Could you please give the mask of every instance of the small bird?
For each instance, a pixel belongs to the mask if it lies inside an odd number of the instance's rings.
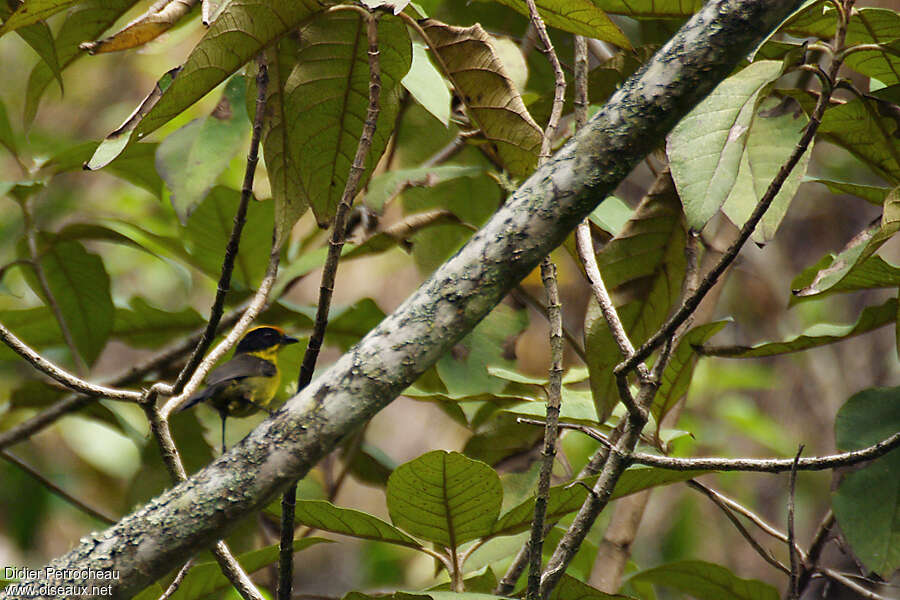
[[[193,394],[179,410],[183,411],[203,401],[208,401],[211,406],[219,412],[222,422],[222,451],[225,452],[225,424],[227,417],[245,417],[262,410],[269,412],[269,407],[279,389],[281,374],[277,362],[277,354],[285,346],[300,341],[285,334],[283,330],[274,326],[258,326],[248,331],[236,346],[233,358],[211,372],[206,379],[207,387]]]

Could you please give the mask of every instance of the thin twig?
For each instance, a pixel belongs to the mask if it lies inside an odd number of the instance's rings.
[[[92,507],[70,494],[47,478],[37,470],[24,461],[12,454],[6,451],[0,451],[0,457],[15,465],[37,480],[52,493],[69,503],[76,508],[102,522],[108,525],[118,522],[117,520]]]
[[[564,104],[566,82],[563,70],[548,33],[543,20],[540,15],[534,0],[525,0],[529,11],[530,21],[538,37],[543,45],[548,59],[553,69],[555,82],[554,95],[551,111],[547,126],[544,132],[539,158],[539,165],[546,161],[550,156],[553,139],[556,135]]]
[[[234,557],[227,545],[224,541],[219,541],[211,550],[219,565],[221,571],[245,600],[265,600],[247,574]]]
[[[798,576],[800,568],[795,545],[794,513],[795,511],[795,493],[797,470],[797,464],[804,448],[801,443],[795,456],[790,472],[789,485],[787,531],[790,567],[789,576],[789,589],[788,596],[790,600],[799,600]]]
[[[829,568],[820,567],[816,570],[826,577],[844,586],[860,595],[863,598],[871,600],[891,600],[889,597],[883,596],[860,585],[855,582],[849,577],[842,573]]]
[[[588,75],[589,67],[588,44],[587,39],[577,34],[574,38],[574,81],[573,110],[575,118],[575,124],[576,130],[580,130],[587,122],[589,101],[588,90]]]
[[[240,239],[245,222],[249,203],[253,195],[253,184],[259,156],[259,149],[264,118],[268,83],[268,70],[261,54],[256,79],[257,90],[256,109],[252,129],[252,134],[242,186],[240,202],[234,218],[234,224],[226,248],[215,298],[210,311],[210,316],[205,330],[187,363],[178,376],[170,394],[179,395],[191,379],[213,340],[223,313],[225,301],[230,285],[234,265],[239,249]]]
[[[830,532],[835,522],[834,512],[829,509],[823,518],[818,527],[810,545],[807,555],[801,566],[801,571],[798,580],[798,591],[802,595],[811,580],[812,575],[818,567],[818,563],[821,557],[821,554],[829,537]]]
[[[613,452],[631,464],[641,464],[669,470],[681,471],[696,470],[758,472],[776,473],[789,472],[794,466],[794,459],[770,459],[689,458],[668,457],[637,452],[626,455],[614,445],[600,432],[585,425],[574,423],[560,422],[558,427],[579,431],[612,448]],[[850,466],[880,457],[900,446],[900,431],[879,442],[863,449],[831,455],[798,459],[796,466],[797,470],[814,471]],[[534,421],[536,425],[544,423],[531,419],[521,419],[522,423]]]
[[[18,354],[35,368],[71,390],[91,397],[88,402],[97,397],[119,400],[136,402],[141,399],[142,392],[118,389],[92,384],[63,369],[46,359],[18,338],[0,322],[0,339],[10,348]],[[0,448],[4,447],[0,442]]]
[[[177,591],[190,569],[194,564],[194,559],[192,558],[185,563],[176,575],[176,576],[166,590],[157,600],[167,600]]]
[[[347,219],[350,214],[359,183],[365,170],[365,162],[370,150],[380,109],[379,100],[382,85],[378,45],[377,16],[372,13],[361,13],[366,22],[368,49],[369,79],[369,98],[366,117],[356,151],[335,216],[329,241],[328,253],[323,270],[313,331],[310,337],[299,372],[297,390],[302,390],[311,382],[320,350],[324,339],[338,265],[345,240]],[[294,510],[296,498],[296,483],[282,495],[282,512],[279,561],[278,600],[290,600],[292,592],[293,568]]]
[[[26,241],[30,257],[30,263],[47,304],[55,318],[78,371],[82,374],[86,374],[89,370],[88,366],[79,352],[72,333],[67,324],[61,309],[52,291],[41,261],[35,229],[35,225],[26,200],[20,203],[23,216]]]
[[[777,569],[785,573],[790,573],[789,569],[779,561],[766,549],[757,541],[737,518],[728,505],[721,500],[718,494],[713,493],[713,491],[693,480],[689,480],[686,484],[704,494],[722,511],[735,527],[741,535],[762,558]]]
[[[549,316],[547,308],[538,299],[522,286],[518,284],[511,292],[514,298],[519,301],[532,307],[549,322]],[[582,361],[583,363],[587,364],[587,357],[584,349],[576,337],[568,328],[563,325],[563,336],[569,346]]]
[[[563,347],[561,307],[557,282],[555,264],[547,258],[541,264],[542,279],[547,292],[548,310],[550,321],[550,336],[551,362],[547,392],[546,421],[539,479],[536,497],[529,544],[530,549],[529,572],[526,597],[530,600],[537,600],[539,593],[541,570],[541,562],[547,505],[549,500],[550,481],[557,450],[559,431],[557,426],[561,405],[561,383],[563,368]]]
[[[763,217],[789,175],[807,150],[817,131],[830,100],[841,62],[836,56],[830,66],[827,79],[827,86],[823,81],[823,88],[809,121],[792,153],[782,166],[751,214],[742,227],[737,239],[731,244],[702,280],[695,293],[686,299],[681,306],[656,333],[651,336],[634,354],[615,367],[614,371],[617,375],[632,370],[643,361],[666,339],[670,337],[695,310],[705,296],[735,259]],[[847,24],[843,22],[836,30],[834,48],[842,48]]]
[[[541,566],[546,512],[549,497],[550,481],[556,454],[559,433],[556,425],[560,414],[563,359],[562,311],[556,274],[556,266],[548,254],[541,263],[541,274],[547,297],[547,312],[550,325],[550,339],[551,361],[547,391],[546,422],[539,479],[529,543],[529,571],[526,594],[527,600],[538,600],[540,592]],[[538,167],[546,162],[551,154],[552,142],[556,134],[564,105],[566,82],[561,65],[534,0],[526,0],[532,28],[545,48],[547,57],[553,69],[555,82],[553,103],[547,126],[543,133],[542,142],[538,160]]]
[[[745,517],[760,529],[764,533],[777,540],[786,544],[788,541],[788,536],[769,524],[761,517],[748,508],[740,504],[740,503],[716,490],[698,482],[694,481],[692,488],[701,491],[707,495],[713,495],[731,510]],[[795,549],[802,558],[804,554],[800,548],[795,545]]]
[[[576,246],[578,254],[587,275],[593,295],[598,304],[612,335],[622,354],[626,358],[633,355],[634,349],[626,332],[604,283],[597,264],[589,226],[586,222],[581,222],[576,229]],[[616,376],[620,399],[631,414],[640,412],[629,390],[626,374]],[[646,380],[649,375],[645,366],[641,363],[638,367],[642,380]]]

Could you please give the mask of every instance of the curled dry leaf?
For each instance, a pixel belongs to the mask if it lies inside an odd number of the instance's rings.
[[[504,167],[515,177],[528,176],[535,168],[542,140],[542,130],[530,115],[519,93],[493,48],[489,36],[479,24],[468,27],[451,26],[432,19],[426,19],[420,23],[428,39],[429,45],[439,58],[458,95],[466,107],[473,123],[478,126],[491,144]]]
[[[136,128],[144,117],[156,104],[181,70],[181,67],[177,67],[167,72],[158,80],[153,89],[122,125],[108,135],[100,144],[89,161],[83,165],[85,170],[97,170],[107,165],[122,153],[128,145]]]
[[[198,0],[161,0],[153,4],[148,11],[127,25],[123,29],[111,36],[99,41],[81,43],[80,48],[92,54],[111,52],[133,48],[146,44],[172,28],[181,19],[188,14],[196,4]]]

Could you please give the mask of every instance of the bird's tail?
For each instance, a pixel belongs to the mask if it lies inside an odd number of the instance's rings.
[[[182,412],[211,397],[216,388],[214,386],[210,386],[193,394],[188,399],[176,412]]]

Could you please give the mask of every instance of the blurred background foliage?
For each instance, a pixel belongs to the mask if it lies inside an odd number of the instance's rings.
[[[0,205],[0,321],[55,362],[96,382],[117,377],[202,327],[213,294],[239,193],[249,136],[247,79],[234,77],[99,171],[81,170],[101,140],[122,123],[167,69],[182,63],[204,33],[195,10],[186,21],[136,51],[83,56],[62,72],[65,93],[51,80],[30,123],[27,73],[42,60],[16,35],[0,36],[0,128],[8,120],[15,153],[0,150]],[[498,467],[504,491],[504,511],[530,495],[537,478],[537,429],[513,422],[517,401],[543,398],[540,391],[523,392],[495,369],[545,379],[549,360],[547,323],[530,298],[544,298],[536,272],[455,350],[299,485],[301,498],[329,500],[387,518],[383,487],[393,468],[432,449],[458,450]],[[440,167],[421,169],[424,162],[450,144],[466,126],[459,106],[426,68],[421,75],[438,98],[423,99],[399,91],[395,131],[365,192],[347,256],[340,266],[321,369],[326,367],[392,310],[491,215],[516,183],[472,142]],[[867,388],[900,384],[895,322],[860,335],[798,353],[739,361],[718,356],[699,359],[677,422],[667,422],[675,455],[792,456],[801,442],[808,456],[835,452],[834,417],[849,397]],[[864,309],[897,297],[898,274],[890,285],[803,299],[791,294],[798,274],[840,249],[883,212],[881,205],[809,180],[800,185],[774,238],[748,247],[698,312],[697,323],[731,318],[712,340],[714,346],[746,345],[789,338],[816,324],[852,324]],[[140,409],[124,403],[101,401],[14,447],[12,453],[74,496],[114,519],[141,505],[170,485]],[[761,560],[711,504],[681,484],[655,490],[632,550],[632,570],[695,558],[727,566],[740,575],[783,587],[784,578]],[[12,462],[0,461],[0,564],[39,566],[103,523],[58,498]],[[341,538],[338,544],[317,544],[304,552],[296,589],[305,594],[339,595],[351,589],[418,589],[435,583],[434,561],[403,548]],[[553,94],[553,73],[530,35],[527,18],[501,3],[424,0],[422,12],[460,27],[480,23],[489,34],[532,116],[543,127]],[[311,328],[327,236],[308,212],[296,223],[285,246],[275,302],[260,319],[303,337]],[[685,20],[681,15],[626,17],[609,2],[597,2],[614,16],[636,51],[591,56],[591,102],[597,105]],[[227,305],[231,311],[247,298],[265,270],[274,213],[271,190],[262,161]],[[8,350],[0,349],[0,432],[22,422],[64,395]],[[720,474],[703,479],[784,529],[787,476]],[[595,215],[595,242],[605,242],[621,229],[653,182],[665,159],[661,152],[637,168]],[[826,138],[814,146],[806,177],[885,188],[899,183]],[[216,454],[219,417],[209,409],[174,415],[171,424],[190,473],[200,468]],[[578,265],[563,247],[552,255],[559,266],[565,327],[582,344],[590,292]],[[839,474],[802,473],[797,486],[797,539],[807,542],[827,509]],[[224,93],[235,109],[228,119],[215,121],[214,156],[186,174],[178,136],[203,127]],[[24,260],[29,230],[76,341],[69,349]],[[596,450],[597,443],[568,432],[556,474],[560,483]],[[706,265],[735,237],[736,227],[719,213],[702,229]],[[271,521],[264,516],[245,524],[229,541],[239,552],[273,543]],[[523,537],[496,539],[473,564],[493,565],[498,574]],[[572,35],[551,28],[557,51],[567,67],[572,63]],[[864,93],[889,84],[847,68],[845,75]],[[229,446],[260,421],[256,417],[229,423]],[[877,253],[887,263],[900,263],[900,241],[895,235]],[[304,343],[283,352],[282,368],[296,374]],[[171,379],[181,364],[174,360],[144,380]],[[591,406],[584,373],[570,392]],[[604,535],[607,513],[588,536],[594,551]],[[787,90],[806,87],[802,74],[778,81]],[[567,346],[566,367],[583,371],[584,362]],[[114,21],[123,24],[146,10],[139,2]],[[63,11],[45,22],[56,33],[68,17]],[[590,559],[571,573],[590,579]],[[384,235],[393,226],[408,226],[408,236]],[[294,377],[286,375],[281,397],[288,398]],[[888,2],[859,2],[860,6],[892,8]],[[418,225],[407,218],[437,210]],[[268,586],[275,575],[263,571],[258,580]],[[852,559],[834,550],[836,563]]]

